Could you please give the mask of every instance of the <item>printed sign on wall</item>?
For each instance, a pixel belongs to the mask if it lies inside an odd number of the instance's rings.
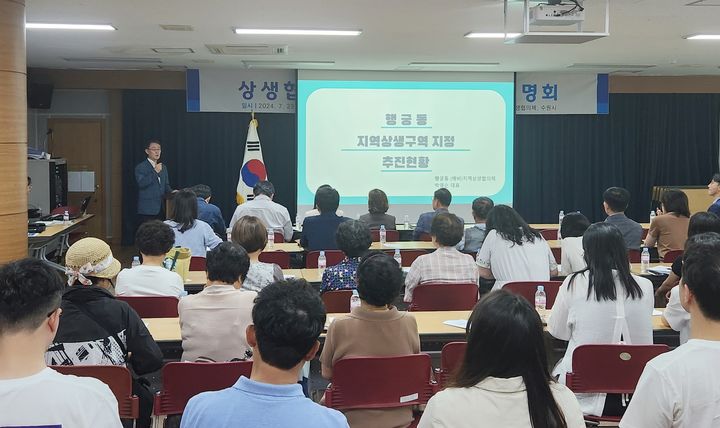
[[[608,74],[575,74],[553,73],[516,73],[515,106],[515,114],[609,114],[609,107]]]

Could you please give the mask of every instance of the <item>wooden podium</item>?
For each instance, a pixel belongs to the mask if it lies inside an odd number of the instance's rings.
[[[660,199],[664,191],[670,189],[674,189],[683,191],[687,195],[689,204],[690,213],[693,214],[697,212],[707,211],[708,207],[713,203],[714,199],[708,195],[708,190],[706,186],[654,186],[652,190],[652,198],[653,206],[660,206]]]

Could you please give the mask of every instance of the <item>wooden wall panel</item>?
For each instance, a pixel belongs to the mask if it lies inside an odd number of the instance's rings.
[[[0,215],[0,231],[2,234],[2,242],[0,245],[0,264],[26,257],[28,256],[27,237],[27,229],[26,225],[27,219],[27,212],[20,214],[4,215]]]
[[[24,75],[26,71],[25,34],[25,0],[0,0],[0,71],[13,71]]]
[[[0,186],[0,215],[7,214],[18,214],[24,212],[27,216],[27,176],[26,145],[21,143],[16,144],[0,144],[0,171],[2,171],[2,186]]]
[[[18,73],[4,71],[0,70],[0,144],[7,143],[27,143],[27,112],[26,89],[26,75]]]

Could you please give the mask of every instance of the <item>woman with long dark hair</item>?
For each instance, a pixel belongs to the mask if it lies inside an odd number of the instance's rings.
[[[548,281],[551,276],[557,275],[557,264],[548,244],[537,230],[531,228],[523,218],[512,208],[506,205],[498,205],[493,208],[488,215],[486,226],[487,235],[478,254],[477,261],[481,277],[487,279],[496,279],[493,289],[500,289],[509,281]]]
[[[614,344],[622,342],[629,344],[653,344],[652,316],[654,299],[652,283],[647,279],[631,274],[624,239],[619,229],[611,223],[595,223],[589,227],[583,236],[583,245],[586,268],[566,278],[556,298],[548,324],[548,332],[558,339],[569,341],[565,355],[554,369],[552,374],[559,376],[559,381],[564,383],[566,373],[572,371],[572,355],[577,346],[588,344]],[[625,408],[619,395],[610,395],[602,394],[578,394],[578,399],[585,414],[621,416]]]
[[[206,257],[207,248],[213,248],[222,242],[222,241],[213,231],[210,225],[203,221],[197,219],[198,202],[195,193],[189,190],[181,190],[174,195],[174,207],[171,219],[165,221],[173,230],[175,237],[174,245],[190,248],[191,256],[198,257]]]
[[[648,234],[644,242],[644,246],[649,247],[654,247],[657,243],[658,254],[662,259],[668,251],[675,250],[682,250],[688,237],[689,218],[690,218],[689,204],[687,195],[681,190],[670,189],[663,192],[661,199],[661,205],[658,211],[658,216],[652,220]]]
[[[419,424],[420,428],[439,427],[468,428],[472,427],[535,428],[585,428],[583,416],[576,398],[570,390],[553,380],[548,369],[542,322],[534,308],[522,297],[501,290],[491,292],[477,304],[470,317],[467,327],[467,348],[461,366],[451,379],[450,387],[438,393],[430,400]]]

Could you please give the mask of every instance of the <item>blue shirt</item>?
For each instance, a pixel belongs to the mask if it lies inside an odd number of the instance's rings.
[[[360,262],[360,257],[345,258],[342,262],[336,265],[327,267],[323,273],[320,291],[321,292],[348,289],[356,289],[357,285],[355,279],[357,268]]]
[[[477,252],[481,248],[485,238],[486,234],[486,223],[481,223],[479,224],[475,224],[472,228],[465,229],[464,240],[464,245],[461,251],[468,252]]]
[[[335,237],[339,224],[350,219],[346,217],[339,216],[334,212],[330,213],[322,213],[318,216],[306,217],[303,223],[302,235],[300,241],[300,245],[308,251],[338,249]]]
[[[717,199],[708,209],[707,211],[713,213],[719,217],[720,217],[720,199]]]
[[[198,205],[198,219],[203,221],[209,224],[214,232],[220,236],[224,241],[227,234],[225,223],[220,209],[216,205],[207,203],[203,198],[197,197]]]
[[[180,428],[228,428],[232,427],[275,428],[287,427],[300,428],[347,428],[348,424],[344,415],[338,411],[320,405],[305,397],[299,384],[283,385],[274,385],[257,382],[241,376],[233,386],[224,390],[201,393],[192,398],[188,403],[184,411]]]
[[[440,213],[447,213],[449,212],[447,208],[439,208],[432,212],[428,212],[421,214],[417,221],[416,226],[413,233],[413,240],[417,241],[423,233],[430,233],[431,227],[432,222],[435,216]],[[460,217],[458,218],[464,226],[464,220]]]

